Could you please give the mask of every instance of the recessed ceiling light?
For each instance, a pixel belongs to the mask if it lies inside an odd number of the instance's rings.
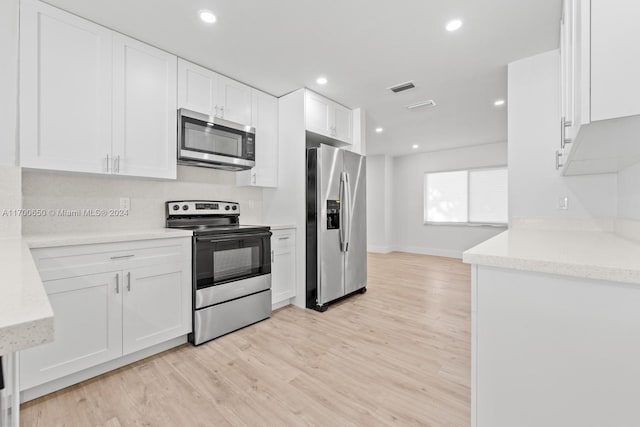
[[[413,147],[411,148],[415,149],[419,148],[419,145],[415,144],[411,146]]]
[[[499,106],[503,106],[505,104],[505,100],[501,99],[494,101],[494,106],[498,107]]]
[[[319,85],[323,85],[327,84],[328,81],[327,78],[323,77],[319,77],[316,81]]]
[[[378,133],[382,133],[384,129],[381,127],[379,127],[375,129],[375,132]]]
[[[200,19],[206,23],[215,23],[217,20],[216,16],[210,11],[208,10],[200,10],[199,15]]]
[[[446,30],[452,32],[457,30],[461,28],[462,24],[462,21],[459,19],[455,19],[447,23],[446,28]]]

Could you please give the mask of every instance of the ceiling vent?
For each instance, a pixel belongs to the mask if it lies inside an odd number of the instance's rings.
[[[426,100],[428,101],[423,101],[409,105],[405,106],[408,110],[412,110],[426,108],[432,108],[436,106],[436,102],[433,100]]]
[[[403,92],[404,91],[415,88],[415,85],[413,81],[410,81],[402,83],[389,87],[388,89],[395,93]]]

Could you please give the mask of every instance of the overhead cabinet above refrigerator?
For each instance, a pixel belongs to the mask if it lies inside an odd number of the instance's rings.
[[[364,157],[348,151],[325,145],[320,145],[307,148],[307,237],[306,260],[306,307],[321,311],[326,311],[328,304],[352,293],[366,291],[367,262],[366,255],[366,165]]]

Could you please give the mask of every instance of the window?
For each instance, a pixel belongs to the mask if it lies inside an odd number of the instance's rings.
[[[424,219],[425,223],[489,224],[506,224],[508,220],[508,199],[507,168],[502,168],[466,170],[425,174],[424,183],[425,192]]]

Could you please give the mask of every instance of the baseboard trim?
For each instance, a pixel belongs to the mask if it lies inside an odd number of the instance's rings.
[[[293,298],[288,298],[286,299],[272,304],[272,311],[274,311],[284,307],[292,304],[292,300],[295,298],[291,297]]]
[[[392,251],[400,252],[404,252],[411,253],[434,256],[452,258],[462,259],[463,250],[457,250],[434,248],[417,247],[409,246],[394,246]]]
[[[22,390],[20,394],[20,402],[24,403],[45,395],[79,383],[146,358],[186,343],[187,341],[187,334],[142,350],[84,370],[34,387],[27,390]]]
[[[368,246],[367,249],[368,252],[375,253],[387,254],[393,251],[392,250],[391,248],[387,246]]]

